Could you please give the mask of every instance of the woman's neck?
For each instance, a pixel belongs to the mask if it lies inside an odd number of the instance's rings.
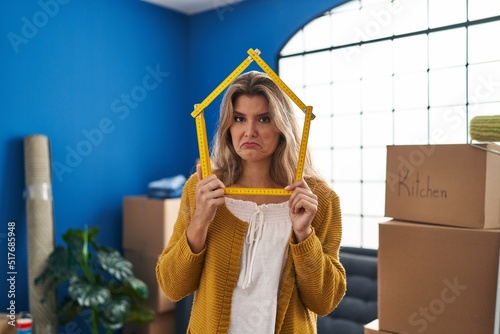
[[[270,173],[270,168],[269,163],[245,163],[243,166],[243,171],[240,177],[237,181],[235,185],[236,186],[252,188],[275,188],[280,186],[274,182],[271,178]]]
[[[284,188],[273,181],[270,175],[270,164],[264,164],[246,163],[243,167],[243,173],[233,187],[254,188]],[[246,201],[250,201],[256,203],[257,205],[275,203],[281,203],[288,200],[289,196],[272,196],[250,195],[233,195],[229,197]]]

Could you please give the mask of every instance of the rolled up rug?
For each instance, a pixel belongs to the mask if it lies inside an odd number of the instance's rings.
[[[500,115],[494,115],[492,116],[476,116],[471,119],[469,131],[471,139],[474,140],[484,142],[500,142]]]
[[[42,272],[50,254],[54,249],[54,231],[51,174],[51,163],[49,141],[47,137],[42,135],[32,135],[24,138],[25,178],[26,190],[28,259],[29,310],[33,320],[33,334],[57,333],[56,306],[56,296],[48,297],[42,305],[41,300],[44,294],[45,286],[35,286],[34,281]]]

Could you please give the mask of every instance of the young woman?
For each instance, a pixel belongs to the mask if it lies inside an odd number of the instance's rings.
[[[195,292],[188,333],[251,333],[255,334],[278,333],[316,334],[316,316],[329,314],[343,298],[346,288],[345,271],[338,259],[341,236],[341,216],[339,198],[314,170],[308,154],[305,164],[303,179],[294,182],[301,137],[290,100],[266,74],[253,71],[239,76],[228,88],[222,102],[219,123],[212,151],[213,174],[202,180],[200,166],[185,184],[179,214],[171,240],[159,259],[156,270],[158,282],[169,299],[177,301]],[[289,197],[277,196],[224,195],[224,187],[279,188],[293,191]]]

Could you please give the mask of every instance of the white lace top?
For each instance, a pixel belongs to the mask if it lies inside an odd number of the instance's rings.
[[[226,206],[235,216],[249,224],[241,256],[239,274],[236,288],[233,293],[229,334],[245,333],[260,334],[274,333],[276,317],[277,298],[280,280],[287,259],[288,245],[292,226],[289,214],[288,202],[258,205],[253,202],[239,200],[226,197]]]

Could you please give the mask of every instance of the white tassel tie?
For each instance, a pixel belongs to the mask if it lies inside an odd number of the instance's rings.
[[[249,229],[246,236],[246,242],[249,246],[248,251],[246,255],[246,266],[244,272],[244,277],[242,287],[243,290],[250,286],[252,279],[253,266],[255,257],[257,250],[258,245],[262,238],[264,226],[264,213],[259,206],[256,211],[252,215],[249,224]]]

